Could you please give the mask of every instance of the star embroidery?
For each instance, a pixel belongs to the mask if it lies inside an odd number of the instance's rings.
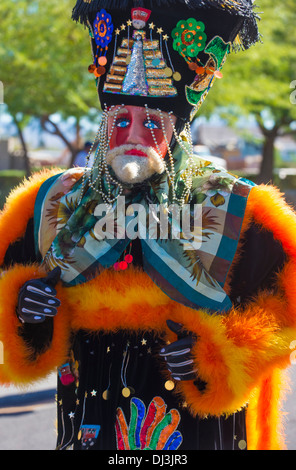
[[[150,30],[151,29],[154,29],[155,27],[154,23],[152,21],[149,25]]]
[[[157,29],[157,33],[160,34],[164,31],[163,30],[162,27],[161,27]]]
[[[110,348],[108,345],[107,349],[107,353],[109,353],[111,349]]]
[[[126,29],[126,25],[124,23],[123,25],[122,23],[121,28],[122,31]]]
[[[142,345],[146,345],[147,344],[147,340],[143,338],[141,342]]]
[[[120,34],[120,31],[118,27],[115,31],[115,34],[118,35]]]
[[[75,415],[75,413],[74,412],[70,412],[68,415],[70,419],[73,419]]]
[[[132,21],[130,20],[127,21],[127,26],[131,26],[132,25]]]
[[[91,393],[92,397],[95,397],[97,395],[97,391],[93,390]]]
[[[163,38],[166,42],[168,40],[168,36],[166,33],[164,36],[163,34]]]
[[[76,405],[79,405],[80,404],[80,400],[78,398],[76,401]]]

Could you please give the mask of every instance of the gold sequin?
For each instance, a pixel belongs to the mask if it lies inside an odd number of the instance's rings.
[[[123,387],[122,394],[125,398],[128,398],[131,394],[131,392],[129,388],[128,387],[125,387],[124,389]]]
[[[247,445],[246,441],[244,440],[240,440],[238,444],[239,449],[243,450],[246,449]]]
[[[171,77],[173,74],[173,72],[171,68],[170,67],[166,67],[164,70],[164,72],[167,77]]]
[[[181,79],[182,78],[180,73],[178,72],[174,72],[173,77],[174,80],[176,81],[180,81]]]
[[[170,391],[174,389],[175,387],[175,383],[171,380],[169,380],[165,382],[165,386],[166,390]]]
[[[103,399],[107,401],[108,400],[110,399],[110,394],[109,390],[105,390],[102,395]]]

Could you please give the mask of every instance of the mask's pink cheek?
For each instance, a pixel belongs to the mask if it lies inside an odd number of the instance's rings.
[[[115,128],[113,131],[110,141],[110,145],[109,145],[111,150],[122,145],[126,144],[128,139],[128,134],[126,130],[127,129]]]
[[[164,138],[162,131],[157,131],[159,132],[155,132],[156,142],[157,140],[157,146],[154,140],[155,139],[152,139],[151,145],[157,152],[161,154],[162,158],[164,158],[167,152],[167,146],[166,141]],[[158,136],[156,135],[159,134]]]

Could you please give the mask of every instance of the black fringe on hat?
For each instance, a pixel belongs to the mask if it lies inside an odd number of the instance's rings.
[[[254,6],[251,0],[163,0],[134,0],[133,2],[135,7],[144,6],[153,9],[153,7],[167,7],[178,4],[193,10],[197,8],[216,8],[241,17],[245,18],[239,36],[239,43],[234,45],[234,50],[243,49],[247,49],[253,44],[260,40],[260,35],[258,31],[257,20],[260,19],[254,11]],[[127,10],[131,4],[131,0],[78,0],[72,12],[72,19],[83,24],[87,24],[88,16],[99,11],[101,8],[108,9],[114,9]]]
[[[230,0],[144,0],[134,0],[135,6],[142,6],[145,2],[145,7],[149,8],[166,6],[167,7],[178,3],[183,5],[190,9],[194,9],[202,7],[208,7],[222,9],[231,13],[249,17],[253,15],[253,11],[251,0],[240,0],[236,1]],[[73,10],[73,14],[72,16],[73,20],[84,23],[87,15],[96,11],[102,8],[108,9],[117,9],[126,10],[130,4],[130,0],[78,0]]]

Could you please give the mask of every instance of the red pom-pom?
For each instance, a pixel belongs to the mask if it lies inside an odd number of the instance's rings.
[[[127,269],[128,265],[126,261],[122,261],[119,263],[119,267],[122,271],[123,270]]]
[[[133,256],[129,254],[128,253],[125,257],[125,261],[129,264],[133,262]]]
[[[65,375],[60,377],[61,383],[65,386],[69,385],[75,381],[75,377],[73,375],[69,374]]]

